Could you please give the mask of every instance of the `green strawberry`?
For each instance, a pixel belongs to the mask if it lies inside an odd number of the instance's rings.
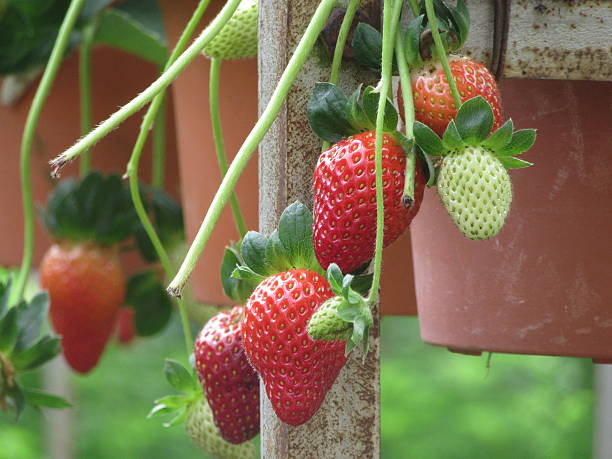
[[[437,179],[438,193],[452,220],[466,237],[473,240],[482,240],[496,236],[502,227],[509,212],[512,199],[512,185],[507,169],[528,167],[531,163],[513,157],[526,151],[533,145],[536,135],[535,130],[526,129],[513,132],[513,124],[511,119],[491,134],[494,119],[491,107],[481,96],[466,101],[460,108],[455,121],[450,121],[442,140],[427,126],[419,122],[415,122],[415,139],[420,148],[430,155],[442,157]]]
[[[229,459],[238,459],[255,458],[257,455],[257,449],[254,441],[249,441],[239,444],[232,444],[226,441],[222,438],[218,429],[214,424],[212,412],[205,398],[203,397],[188,406],[185,421],[185,428],[188,436],[195,445],[205,453],[216,458]]]
[[[203,50],[203,54],[211,58],[226,59],[242,59],[255,57],[257,54],[258,40],[258,0],[242,0],[238,7],[231,18],[221,30]]]

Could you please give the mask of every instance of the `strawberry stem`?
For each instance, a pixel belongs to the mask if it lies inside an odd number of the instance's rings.
[[[228,168],[228,161],[224,143],[219,106],[219,82],[220,76],[221,60],[217,58],[211,58],[210,68],[209,89],[209,99],[212,130],[216,154],[222,178],[226,175]],[[246,234],[247,230],[245,222],[241,211],[236,192],[232,191],[230,199],[230,204],[236,226],[241,238]]]
[[[91,129],[92,123],[92,97],[91,54],[93,42],[97,28],[98,18],[97,14],[90,23],[84,28],[83,35],[83,40],[81,44],[79,56],[79,82],[80,104],[81,135],[85,135]],[[80,160],[80,176],[83,177],[89,172],[91,165],[90,153],[87,149],[83,154]]]
[[[443,68],[456,105],[457,111],[461,105],[461,99],[452,74],[448,60],[445,48],[440,35],[437,23],[437,19],[433,5],[433,0],[425,0],[426,11],[432,34],[437,54]]]
[[[236,183],[258,145],[277,117],[284,103],[296,77],[306,61],[335,4],[335,0],[321,0],[308,26],[287,65],[268,104],[256,124],[243,143],[230,166],[205,216],[198,232],[177,274],[168,287],[169,293],[175,296],[179,296],[189,276],[193,270],[207,242],[218,219],[234,188]]]
[[[142,108],[159,94],[163,92],[194,59],[199,56],[203,48],[214,38],[230,19],[239,5],[241,0],[228,0],[221,11],[212,22],[181,55],[177,57],[167,69],[148,87],[144,91],[118,110],[84,137],[77,141],[77,143],[65,151],[50,162],[56,175],[61,167],[78,156],[108,134],[126,119]]]
[[[419,15],[419,9],[418,5],[417,0],[408,0],[408,2],[411,8],[414,17],[418,17]]]
[[[166,122],[167,102],[164,96],[162,101],[153,126],[153,130],[152,147],[153,151],[151,177],[151,182],[154,187],[163,190],[165,182],[166,147]]]
[[[339,31],[332,62],[330,78],[329,82],[335,85],[338,84],[342,59],[347,39],[356,13],[360,3],[360,0],[350,0],[348,5]],[[324,140],[322,150],[324,151],[330,148],[331,143]]]
[[[377,303],[379,296],[379,292],[382,263],[382,255],[384,231],[384,203],[382,169],[382,156],[385,112],[387,97],[391,87],[393,53],[394,49],[394,41],[393,30],[399,19],[403,2],[402,0],[396,0],[391,10],[391,0],[385,0],[383,8],[383,38],[380,92],[376,121],[375,154],[375,176],[377,217],[376,236],[373,279],[368,301],[371,306]]]
[[[135,209],[141,223],[150,239],[167,277],[170,278],[175,269],[147,213],[143,203],[138,184],[138,171],[141,154],[149,132],[155,120],[159,121],[158,112],[164,105],[165,90],[162,90],[155,98],[149,108],[142,122],[139,133],[128,164],[126,174],[129,178],[130,191]],[[202,0],[198,5],[173,50],[165,65],[165,69],[169,68],[182,52],[190,38],[193,34],[209,4],[211,0]],[[183,301],[179,298],[177,302],[188,356],[193,352],[193,339],[190,328],[188,315]]]
[[[21,267],[16,279],[15,286],[11,289],[10,304],[14,304],[21,300],[32,262],[34,247],[34,204],[32,196],[31,169],[31,152],[36,129],[41,112],[65,53],[72,30],[81,10],[84,0],[72,0],[63,21],[48,62],[32,102],[25,125],[21,144],[20,159],[21,186],[24,218],[24,236],[23,257]]]

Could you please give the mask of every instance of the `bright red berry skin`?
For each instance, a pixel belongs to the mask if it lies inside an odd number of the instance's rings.
[[[416,120],[428,126],[440,136],[444,134],[449,122],[456,117],[457,109],[443,69],[439,63],[428,62],[421,68],[411,72],[411,83],[413,94]],[[465,57],[450,56],[450,67],[462,102],[481,95],[492,107],[494,116],[494,122],[493,131],[503,124],[501,109],[501,97],[493,76],[485,66],[472,59]],[[403,103],[400,90],[398,96],[400,112],[403,120]]]
[[[242,325],[243,344],[250,362],[260,374],[265,386],[266,393],[278,417],[287,424],[298,426],[308,421],[320,407],[346,361],[344,341],[313,341],[308,334],[307,325],[311,316],[322,303],[334,295],[325,277],[311,271],[300,269],[276,274],[262,281],[248,300]]]
[[[123,307],[119,312],[117,320],[117,339],[121,345],[128,345],[135,339],[134,318],[134,309],[130,307]]]
[[[116,249],[112,248],[104,248],[88,243],[61,243],[52,245],[45,255],[40,266],[41,286],[48,291],[50,298],[50,315],[53,328],[62,338],[63,353],[68,364],[78,373],[86,373],[95,367],[115,327],[117,315],[124,301],[125,291],[125,281]]]
[[[242,345],[242,337],[240,331],[240,323],[245,309],[241,306],[235,306],[232,310],[219,313],[206,323],[195,342],[194,350],[197,373],[212,411],[215,424],[226,441],[236,444],[249,440],[259,433],[259,378],[249,363]]]
[[[313,182],[314,194],[314,223],[313,238],[315,253],[320,264],[325,270],[332,262],[337,264],[344,273],[349,272],[359,267],[374,256],[376,229],[375,156],[375,132],[367,132],[346,139],[334,145],[320,156],[314,174]],[[402,199],[405,177],[406,156],[401,146],[388,134],[383,135],[383,183],[385,220],[384,229],[384,245],[387,246],[395,241],[407,228],[419,210],[424,192],[424,178],[420,167],[416,166],[415,185],[415,201],[408,210],[403,204]]]

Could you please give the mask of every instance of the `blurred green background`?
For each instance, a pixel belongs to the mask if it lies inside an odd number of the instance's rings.
[[[487,359],[452,354],[446,350],[425,345],[420,341],[417,319],[393,317],[382,320],[382,457],[392,459],[518,458],[537,459],[587,458],[591,456],[593,381],[592,363],[588,360],[542,357],[494,355],[487,369]],[[151,339],[139,339],[129,347],[111,346],[97,369],[86,377],[73,376],[77,389],[77,458],[134,458],[203,457],[190,443],[181,427],[163,428],[159,419],[145,419],[153,400],[170,392],[161,369],[165,357],[181,359],[183,343],[176,320],[162,335]],[[0,459],[45,458],[42,416],[28,407],[20,422],[16,424],[5,414],[0,414]],[[41,374],[31,374],[32,384],[40,382]]]

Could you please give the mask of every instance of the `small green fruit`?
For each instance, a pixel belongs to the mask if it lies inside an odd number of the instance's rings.
[[[314,314],[308,324],[308,332],[311,337],[316,340],[348,340],[352,330],[352,324],[340,318],[338,308],[346,302],[344,298],[336,296],[324,302]]]
[[[221,30],[217,36],[204,48],[203,54],[211,58],[226,59],[243,59],[257,57],[258,39],[258,0],[242,0],[238,7],[231,18]]]

